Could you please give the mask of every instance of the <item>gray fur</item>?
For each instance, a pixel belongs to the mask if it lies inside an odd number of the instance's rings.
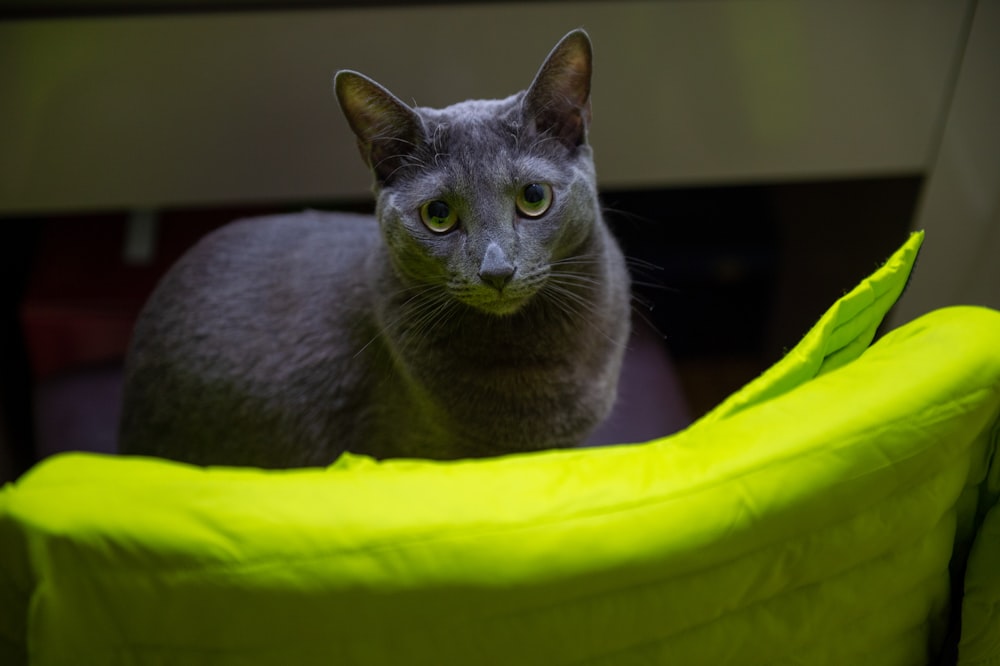
[[[575,30],[558,43],[528,90],[502,100],[470,101],[442,109],[410,108],[360,73],[339,72],[335,80],[337,96],[375,178],[378,218],[316,212],[242,220],[207,236],[167,274],[140,315],[128,360],[121,444],[124,451],[198,463],[282,467],[328,464],[345,450],[382,457],[460,458],[579,445],[611,409],[629,328],[629,282],[622,255],[601,217],[586,130],[589,122],[590,44],[584,32]],[[535,219],[519,215],[514,200],[527,183],[550,183],[554,193],[551,209]],[[421,223],[420,205],[441,198],[459,213],[458,228],[436,235]]]

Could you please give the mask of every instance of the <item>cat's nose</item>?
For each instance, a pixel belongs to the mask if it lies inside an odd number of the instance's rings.
[[[517,268],[509,261],[501,248],[494,242],[490,242],[488,246],[478,272],[478,275],[483,282],[500,292],[509,283]]]

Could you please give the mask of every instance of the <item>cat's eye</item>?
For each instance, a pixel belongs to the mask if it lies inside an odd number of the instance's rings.
[[[534,218],[543,215],[551,206],[553,199],[552,189],[550,185],[542,183],[530,183],[523,188],[519,193],[516,199],[516,205],[519,211],[525,216]]]
[[[442,234],[450,231],[455,228],[458,222],[458,217],[456,212],[445,202],[441,200],[433,200],[423,204],[420,208],[420,214],[423,224],[431,231],[435,233]]]

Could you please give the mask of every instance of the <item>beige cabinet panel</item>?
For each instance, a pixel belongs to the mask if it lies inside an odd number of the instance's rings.
[[[365,197],[370,182],[332,95],[330,78],[337,68],[356,68],[384,83],[405,100],[436,106],[471,97],[501,97],[525,87],[551,46],[570,28],[584,26],[595,42],[594,121],[592,135],[602,185],[615,187],[849,176],[920,171],[927,167],[959,51],[966,3],[937,0],[905,2],[572,2],[178,15],[0,22],[0,212]]]

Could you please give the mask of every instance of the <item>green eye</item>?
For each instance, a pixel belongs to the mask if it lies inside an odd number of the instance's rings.
[[[439,200],[433,200],[423,204],[420,208],[420,214],[423,224],[431,231],[438,234],[442,234],[452,230],[458,224],[458,216],[450,207],[446,202]]]
[[[543,215],[551,206],[553,199],[553,193],[550,185],[542,183],[532,183],[527,185],[521,190],[516,199],[516,205],[519,211],[525,216],[534,218]]]

